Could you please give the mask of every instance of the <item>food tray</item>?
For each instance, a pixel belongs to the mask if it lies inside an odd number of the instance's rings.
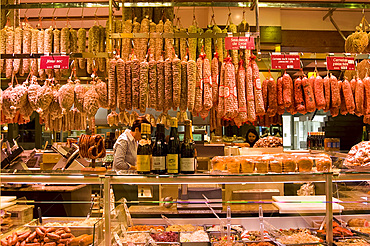
[[[102,238],[103,229],[102,231],[103,222],[101,219],[91,218],[88,220],[96,220],[95,223],[90,226],[68,226],[71,230],[72,234],[75,236],[79,236],[83,234],[89,234],[98,233],[98,238]],[[46,227],[47,228],[52,227],[57,228],[61,228],[65,227],[64,223],[82,222],[86,220],[86,217],[45,217],[47,218],[43,218],[43,222],[42,226]],[[25,225],[25,227],[32,229],[30,230],[34,230],[41,225],[38,224],[38,219],[35,219]],[[46,226],[44,225],[48,223],[60,223],[63,225],[59,226]],[[95,226],[95,230],[94,232],[94,228]]]
[[[233,243],[232,245],[234,246],[234,243],[240,243],[242,245],[243,245],[245,244],[241,241],[236,241],[231,243]],[[212,246],[216,246],[218,242],[212,242],[211,246],[212,244]],[[226,242],[225,241],[225,243],[226,243]]]
[[[231,233],[241,233],[245,230],[243,226],[241,225],[235,224],[230,225],[232,226],[236,226],[241,227],[242,231],[240,232],[239,232],[236,230],[231,228]],[[204,225],[204,228],[207,233],[210,232],[221,232],[219,231],[212,231],[206,229],[214,226],[219,226],[219,224],[209,225],[205,224],[207,225]],[[225,227],[225,233],[227,229],[227,228],[226,224]]]
[[[241,235],[241,240],[244,242],[249,242],[247,243],[252,242],[253,244],[253,242],[255,243],[262,242],[258,240],[260,239],[254,240],[250,240],[246,237],[243,238],[242,235],[243,237],[244,231]],[[265,241],[269,241],[271,240],[271,236],[268,234],[269,233],[265,231],[264,234],[264,239]],[[250,232],[252,231],[249,231],[246,233]]]
[[[363,242],[368,244],[369,246],[370,244],[367,240],[366,240],[362,238],[352,238],[352,239],[336,240],[333,245],[342,246],[343,244],[338,244],[340,243],[344,243],[345,246],[346,245],[358,245],[355,243]]]
[[[354,233],[358,235],[370,238],[370,234],[369,233],[365,233],[357,230],[355,229],[352,228],[354,227],[349,227],[350,230]]]
[[[203,228],[203,231],[205,231],[204,225],[194,225],[192,223],[192,226],[194,226],[195,230],[193,231],[180,231],[178,232],[191,233],[197,231],[198,226],[199,228]],[[185,226],[189,224],[174,224],[176,225],[172,225],[175,226],[179,225],[181,226]],[[170,225],[167,225],[165,229],[166,232],[167,230],[167,229],[171,227]],[[184,229],[186,229],[185,227]]]
[[[156,242],[156,245],[171,246],[179,246],[182,245],[178,242]],[[148,243],[130,243],[130,245],[141,246],[141,245],[145,246],[143,245],[148,245]],[[128,246],[128,243],[122,243],[123,246]]]
[[[283,244],[279,242],[275,241],[276,245],[281,246],[298,246],[313,245],[328,245],[324,242],[310,243],[292,244]]]
[[[256,244],[263,242],[262,241],[243,241],[246,246],[253,244]],[[264,242],[265,242],[269,243],[273,245],[277,245],[274,241],[268,240],[267,240],[263,241]]]
[[[181,242],[181,245],[184,246],[209,246],[212,244],[209,242]]]
[[[165,229],[163,230],[166,231],[166,227],[168,226],[162,224],[154,225],[144,225],[138,224],[140,225],[133,225],[136,226],[161,226]],[[136,230],[132,231],[127,230],[127,232],[152,232],[150,230],[140,231]]]
[[[177,234],[177,241],[173,241],[174,242],[179,242],[180,240],[180,233],[178,232],[168,232],[164,231],[162,232],[158,232],[161,233],[172,233]],[[151,237],[152,234],[156,234],[154,233],[149,233]],[[156,244],[157,242],[160,243],[160,242],[155,240]],[[171,241],[169,242],[170,244],[171,242]],[[153,236],[152,238],[154,239]]]
[[[210,246],[211,244],[210,240],[209,233],[205,232],[207,234],[208,238],[209,241],[207,242],[204,241],[200,242],[194,241],[196,242],[181,242],[181,234],[182,234],[180,231],[180,236],[179,238],[181,245],[186,246]],[[195,233],[193,232],[183,232],[186,233]]]
[[[212,238],[221,238],[221,232],[215,231],[211,232],[207,232],[209,236],[211,242],[212,242]],[[231,237],[236,237],[236,240],[232,240],[235,241],[242,241],[241,238],[240,234],[239,234],[235,232],[233,233],[231,233]],[[226,232],[224,236],[227,237],[227,236]]]

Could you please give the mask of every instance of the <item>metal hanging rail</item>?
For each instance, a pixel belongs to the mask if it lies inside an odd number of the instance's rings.
[[[117,8],[122,7],[198,7],[251,7],[252,3],[250,2],[190,2],[136,2],[134,3],[130,2],[120,3],[112,2],[116,3],[112,5]],[[268,2],[259,2],[259,7],[262,8],[319,8],[317,9],[323,8],[327,9],[331,8],[344,9],[370,9],[370,3],[348,3],[340,2],[336,3],[318,2],[296,2],[290,3]],[[1,5],[1,9],[23,9],[46,8],[101,8],[109,8],[109,2],[79,2],[57,3],[53,3],[25,3],[17,4]]]

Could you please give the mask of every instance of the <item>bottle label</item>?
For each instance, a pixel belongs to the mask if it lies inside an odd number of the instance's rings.
[[[153,156],[153,165],[152,170],[165,170],[166,166],[166,157],[164,156]]]
[[[178,154],[167,154],[167,159],[166,157],[167,165],[167,172],[170,173],[178,173]]]
[[[183,171],[195,171],[195,158],[181,158],[180,161],[180,170]]]
[[[150,166],[151,168],[150,161],[150,155],[137,155],[137,171],[142,172],[150,172]]]

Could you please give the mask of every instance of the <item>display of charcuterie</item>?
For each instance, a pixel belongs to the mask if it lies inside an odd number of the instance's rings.
[[[210,113],[214,123],[221,120],[233,121],[238,127],[247,122],[264,126],[272,124],[281,124],[281,115],[286,111],[292,114],[299,113],[303,114],[321,109],[335,117],[340,114],[354,114],[364,117],[364,121],[370,121],[369,102],[369,78],[366,73],[352,80],[352,76],[341,80],[332,74],[322,77],[318,75],[293,77],[284,70],[281,78],[263,78],[260,73],[256,57],[248,50],[226,50],[224,38],[213,37],[199,38],[169,38],[156,35],[149,38],[123,37],[119,43],[115,38],[113,44],[117,52],[110,58],[77,58],[73,66],[95,76],[97,72],[104,73],[106,80],[95,84],[95,91],[99,96],[98,107],[107,108],[123,116],[124,112],[136,109],[143,115],[150,108],[166,113],[171,109],[182,112],[189,111],[195,116],[207,117]],[[106,50],[106,28],[95,24],[87,30],[83,28],[75,29],[69,27],[37,29],[26,23],[14,28],[8,24],[0,31],[0,54],[62,53],[89,52],[95,55]],[[40,85],[43,90],[49,91],[64,77],[69,75],[69,69],[40,69],[40,59],[21,58],[13,59],[1,59],[1,70],[8,79],[17,76],[39,76],[42,80],[23,84],[25,88]],[[190,35],[203,33],[196,20],[187,28],[180,27],[177,22],[166,19],[155,23],[148,18],[121,21],[113,20],[112,32],[131,34],[172,34],[187,31]],[[66,84],[62,83],[59,89],[58,100],[62,109],[62,118],[66,118],[72,107],[77,108],[79,113],[89,113],[82,122],[88,120],[93,125],[93,112],[83,112],[84,94],[91,97],[94,93],[81,83],[68,80]],[[348,52],[362,52],[368,45],[365,32],[359,30],[347,38],[345,47]],[[204,31],[208,35],[225,32],[249,31],[248,23],[241,23],[237,26],[231,22],[223,31],[216,24]],[[21,124],[27,122],[27,115],[21,115],[18,109],[4,109],[5,114],[2,118],[3,123],[17,122]],[[33,100],[31,92],[29,105],[40,114],[43,121],[48,121],[48,112],[41,107],[35,106],[32,100],[48,103],[51,96]],[[359,64],[359,71],[366,69],[366,59]],[[3,94],[5,106],[10,89]],[[361,46],[353,45],[360,40]],[[112,124],[112,118],[109,111],[109,119]],[[118,124],[128,123],[118,120]],[[41,106],[47,107],[45,103]]]

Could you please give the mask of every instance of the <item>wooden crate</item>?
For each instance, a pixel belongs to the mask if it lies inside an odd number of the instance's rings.
[[[21,225],[25,224],[29,222],[33,219],[33,211],[34,205],[14,205],[5,209],[7,212],[11,213],[11,218],[13,222],[14,225]]]

